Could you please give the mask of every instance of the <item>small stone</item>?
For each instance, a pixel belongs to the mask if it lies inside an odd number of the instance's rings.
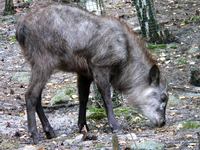
[[[189,139],[189,138],[192,139],[193,135],[191,134],[186,134],[185,137]]]
[[[16,131],[14,135],[16,137],[20,137],[21,136],[20,132]]]
[[[179,99],[184,100],[182,99],[186,99],[186,97],[184,96],[179,96]]]
[[[192,54],[196,52],[199,52],[200,50],[198,46],[194,45],[187,51]]]
[[[121,141],[126,141],[129,140],[127,141],[137,140],[138,139],[135,133],[130,133],[128,134],[122,135],[118,135],[119,141],[123,140]]]
[[[13,95],[15,93],[13,89],[10,89],[10,94]]]
[[[41,147],[36,150],[45,150],[45,148],[43,147]]]
[[[131,147],[132,149],[136,149],[149,150],[149,149],[154,150],[164,150],[164,144],[163,144],[159,142],[153,141],[149,140],[151,141],[145,141],[138,143],[137,141],[137,143],[132,145]]]
[[[78,95],[72,95],[72,97],[71,95],[72,99],[77,99],[78,97]]]
[[[165,57],[161,57],[160,59],[161,61],[165,61],[166,60]]]
[[[177,125],[177,130],[179,130],[183,128],[183,125],[181,123]]]
[[[38,150],[38,147],[31,145],[27,145],[21,150]]]
[[[77,136],[76,136],[74,140],[74,142],[78,142],[77,143],[82,141],[82,139],[83,135],[81,134]]]
[[[24,84],[23,86],[21,83],[20,88],[24,88]]]
[[[70,145],[75,141],[72,139],[68,139],[64,141],[63,144],[66,145]]]
[[[30,74],[31,73],[25,72],[18,72],[14,74],[12,78],[13,81],[16,81],[20,83],[28,83],[29,82]]]
[[[60,104],[65,103],[66,103],[71,100],[70,96],[66,94],[66,89],[62,89],[58,90],[51,100],[50,103],[52,105]]]
[[[165,64],[168,64],[172,61],[170,60],[166,61],[165,60]]]
[[[194,61],[190,61],[189,64],[191,65],[195,65],[195,62]]]
[[[93,141],[85,141],[81,143],[83,144],[81,145],[85,146],[89,146],[93,144]]]
[[[21,100],[22,99],[20,95],[17,95],[16,98],[17,100]]]
[[[11,123],[9,122],[6,123],[6,128],[10,128],[11,127]]]

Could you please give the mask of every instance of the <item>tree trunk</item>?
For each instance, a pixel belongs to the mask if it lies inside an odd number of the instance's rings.
[[[158,23],[157,22],[155,13],[154,4],[153,0],[132,0],[134,5],[135,5],[137,13],[140,26],[141,26],[141,30],[143,37],[148,38],[146,39],[150,42],[157,43],[167,43],[172,41],[172,36],[171,38],[169,32],[167,29],[163,30],[161,30]]]
[[[73,3],[77,4],[90,12],[91,12],[97,15],[102,15],[106,12],[104,12],[104,7],[103,0],[55,0],[58,2],[69,3]]]
[[[83,7],[90,12],[91,12],[97,15],[101,15],[104,14],[104,7],[103,0],[80,0],[80,5],[82,5],[82,7]]]
[[[13,0],[5,0],[5,4],[4,15],[9,15],[14,14],[15,10],[14,12],[14,7]]]

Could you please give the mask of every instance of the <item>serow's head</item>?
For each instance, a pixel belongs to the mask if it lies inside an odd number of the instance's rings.
[[[167,84],[165,79],[161,78],[160,72],[158,67],[155,64],[150,70],[148,76],[148,83],[146,87],[141,91],[141,95],[139,96],[140,100],[140,103],[139,108],[146,117],[152,122],[154,126],[159,127],[160,127],[164,126],[166,121],[165,117],[165,113],[168,100],[167,88]]]

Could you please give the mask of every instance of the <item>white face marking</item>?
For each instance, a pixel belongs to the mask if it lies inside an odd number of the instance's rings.
[[[162,102],[161,99],[161,93],[158,88],[150,87],[149,87],[142,92],[140,98],[139,96],[140,102],[139,100],[140,104],[139,106],[145,116],[149,118],[152,123],[156,125],[162,123],[165,117],[164,115],[165,115],[164,113],[166,105],[166,102]]]
[[[145,85],[141,86],[139,86],[133,90],[135,91],[128,96],[129,103],[135,107],[135,106],[141,110],[144,115],[156,126],[162,126],[165,121],[165,111],[167,103],[167,91],[166,86],[161,85],[155,86],[147,85],[143,86]]]
[[[166,106],[166,102],[162,102],[164,103],[161,103],[160,108],[160,110],[164,110],[164,109]]]
[[[146,89],[142,92],[143,97],[144,97],[148,96],[152,94],[153,91],[154,93],[155,89],[150,87]]]

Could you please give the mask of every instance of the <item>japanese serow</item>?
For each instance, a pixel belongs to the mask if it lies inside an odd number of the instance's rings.
[[[29,87],[25,95],[26,105],[27,109],[28,129],[31,134],[34,143],[38,143],[38,133],[36,123],[35,113],[38,114],[47,138],[54,138],[55,134],[44,113],[41,103],[41,94],[46,83],[55,69],[64,71],[77,73],[78,79],[77,84],[80,104],[79,109],[78,125],[80,132],[85,125],[87,128],[86,119],[86,108],[89,92],[91,82],[95,82],[102,97],[104,102],[109,124],[113,131],[117,131],[120,127],[115,118],[113,111],[111,96],[111,87],[121,92],[126,95],[128,100],[132,105],[137,106],[150,121],[156,126],[160,127],[165,124],[165,111],[168,99],[166,82],[155,62],[145,47],[145,45],[141,40],[123,21],[110,17],[99,17],[78,8],[70,6],[56,5],[52,5],[42,8],[23,17],[18,21],[16,29],[16,37],[20,45],[26,59],[30,64],[32,73]]]

